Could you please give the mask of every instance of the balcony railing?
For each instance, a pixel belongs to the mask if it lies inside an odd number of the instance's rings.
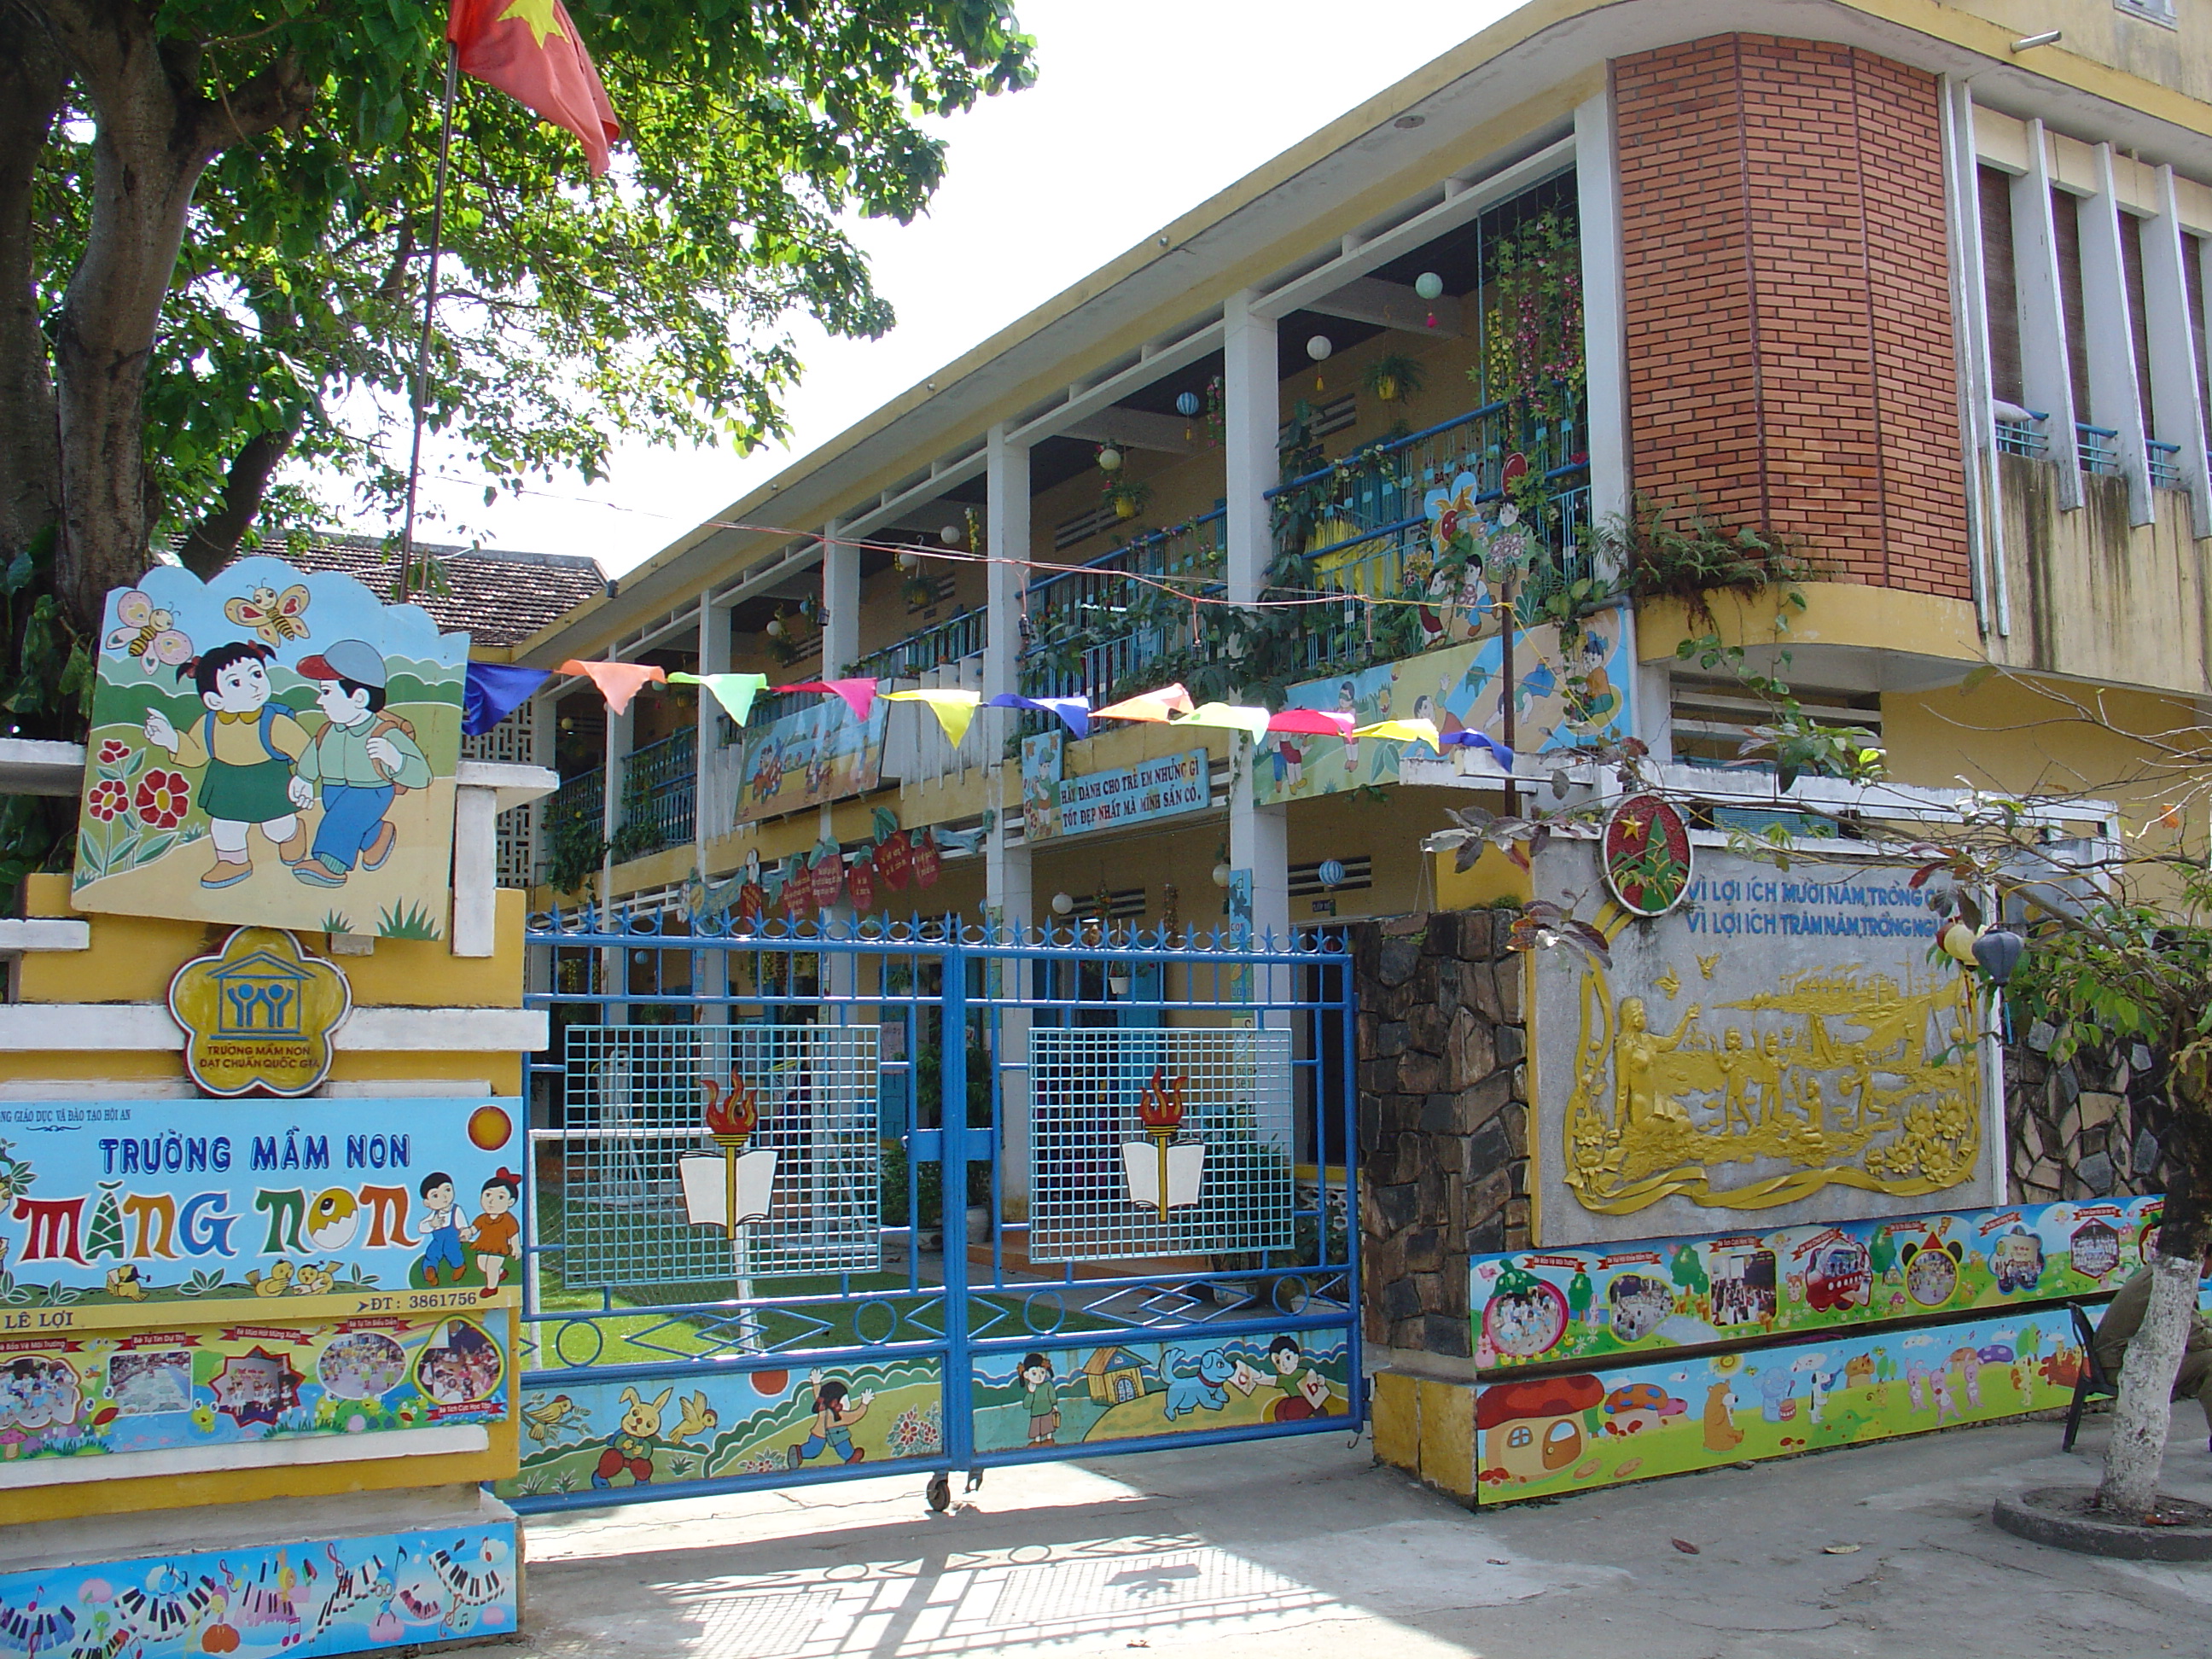
[[[1218,507],[1185,524],[1145,535],[1098,558],[1034,582],[1027,591],[1030,637],[1025,643],[1021,678],[1025,696],[1086,696],[1096,704],[1113,698],[1157,659],[1189,645],[1189,633],[1182,624],[1158,620],[1168,592],[1215,597],[1222,592],[1224,509]],[[1159,588],[1128,580],[1133,574],[1161,581]]]
[[[567,780],[543,805],[540,819],[539,856],[533,879],[544,883],[556,861],[562,844],[580,842],[596,848],[603,834],[605,800],[605,771],[597,768]]]
[[[1532,526],[1540,546],[1536,568],[1522,584],[1518,607],[1524,621],[1534,618],[1564,584],[1594,574],[1579,532],[1589,521],[1589,464],[1578,411],[1557,419],[1530,419],[1509,404],[1496,403],[1395,441],[1375,446],[1268,493],[1278,506],[1278,537],[1283,553],[1303,554],[1311,588],[1346,594],[1346,604],[1309,611],[1305,635],[1307,662],[1317,670],[1402,655],[1419,648],[1417,630],[1405,625],[1404,607],[1376,608],[1365,601],[1380,598],[1418,599],[1431,597],[1430,498],[1437,490],[1464,492],[1460,511],[1504,501],[1506,467],[1517,455],[1544,483],[1542,522]]]
[[[2151,487],[2179,489],[2185,487],[2178,458],[2180,452],[2179,445],[2146,439],[2148,478]]]
[[[2030,459],[2043,459],[2048,452],[2048,438],[2042,424],[2049,419],[2046,413],[2002,404],[1996,405],[1993,415],[1995,447],[1999,453]]]
[[[967,611],[921,630],[866,657],[850,671],[855,675],[884,680],[916,679],[930,670],[983,653],[988,641],[988,612],[978,610]]]
[[[2075,430],[2078,462],[2082,471],[2093,476],[2118,476],[2121,471],[2118,442],[2118,433],[2115,430],[2076,422]]]
[[[638,857],[693,838],[696,787],[696,727],[685,725],[662,739],[630,752],[624,759],[623,796],[615,848],[617,858]]]

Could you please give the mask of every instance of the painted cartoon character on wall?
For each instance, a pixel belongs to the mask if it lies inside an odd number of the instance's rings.
[[[653,1474],[653,1456],[657,1447],[681,1445],[717,1425],[719,1416],[708,1405],[704,1392],[696,1392],[679,1404],[679,1421],[673,1433],[663,1438],[664,1412],[674,1392],[672,1385],[648,1401],[633,1387],[625,1387],[619,1398],[624,1408],[620,1427],[608,1439],[591,1479],[595,1489],[611,1489],[615,1476],[627,1470],[635,1486],[651,1483]]]
[[[298,812],[313,803],[313,787],[296,775],[295,766],[310,744],[309,734],[282,704],[274,704],[265,665],[276,655],[271,647],[255,641],[216,646],[185,665],[206,710],[204,717],[180,732],[158,708],[147,713],[143,727],[149,744],[167,751],[180,768],[204,768],[200,801],[208,814],[215,862],[200,878],[202,887],[222,890],[245,880],[253,873],[247,836],[257,824],[286,865],[296,866],[308,856],[308,844]]]
[[[1053,1443],[1061,1424],[1053,1369],[1045,1354],[1033,1352],[1024,1356],[1017,1371],[1029,1420],[1027,1445],[1048,1445]]]
[[[1162,1409],[1164,1416],[1170,1421],[1182,1414],[1201,1410],[1222,1411],[1227,1404],[1226,1385],[1236,1374],[1236,1362],[1218,1347],[1193,1352],[1176,1347],[1166,1352],[1163,1366],[1168,1386]]]
[[[485,1280],[479,1298],[489,1298],[495,1295],[509,1261],[520,1259],[520,1222],[514,1212],[520,1197],[520,1175],[502,1167],[485,1182],[480,1194],[481,1212],[466,1235],[474,1250],[476,1262]]]
[[[357,862],[365,872],[380,869],[391,855],[397,832],[386,816],[396,793],[428,787],[432,771],[409,722],[385,712],[388,679],[386,659],[373,645],[348,638],[300,661],[299,672],[319,684],[316,700],[327,721],[297,759],[296,776],[312,788],[319,786],[323,812],[308,856],[293,866],[295,878],[313,886],[343,887]]]
[[[1796,1414],[1797,1403],[1794,1396],[1795,1382],[1789,1371],[1770,1368],[1762,1375],[1759,1385],[1762,1399],[1761,1415],[1766,1422],[1779,1423],[1793,1419]]]
[[[1327,1385],[1316,1370],[1306,1363],[1297,1339],[1287,1334],[1276,1336],[1270,1344],[1267,1353],[1274,1372],[1273,1381],[1283,1397],[1272,1404],[1267,1415],[1271,1421],[1279,1423],[1299,1421],[1329,1413]]]
[[[439,1285],[441,1270],[450,1271],[453,1282],[459,1283],[465,1267],[459,1218],[452,1176],[445,1171],[434,1171],[423,1176],[417,1188],[424,1206],[421,1225],[425,1250],[420,1264],[427,1285]]]
[[[2024,1227],[2015,1226],[1999,1237],[1990,1247],[1990,1262],[1997,1291],[2002,1295],[2033,1289],[2043,1274],[2045,1261],[2039,1238]]]
[[[795,1471],[826,1450],[834,1450],[842,1462],[851,1464],[865,1460],[865,1449],[853,1444],[850,1430],[865,1418],[875,1397],[872,1390],[863,1392],[855,1405],[848,1405],[851,1392],[845,1382],[835,1379],[813,1384],[811,1431],[805,1440],[787,1449],[787,1468]]]

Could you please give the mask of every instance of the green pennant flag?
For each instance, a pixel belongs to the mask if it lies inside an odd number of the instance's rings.
[[[769,684],[768,677],[763,674],[728,672],[702,676],[678,671],[667,674],[669,682],[696,684],[707,688],[738,726],[745,724],[756,697]]]

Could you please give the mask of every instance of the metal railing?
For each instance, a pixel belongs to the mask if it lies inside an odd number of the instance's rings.
[[[1999,406],[1993,414],[1994,443],[1998,453],[2031,459],[2043,459],[2048,452],[2048,437],[2042,426],[2048,419],[2047,413],[2009,406]]]
[[[2118,431],[2076,422],[2075,426],[2077,457],[2081,471],[2094,476],[2118,476],[2121,470],[2118,443]]]
[[[541,804],[537,860],[532,879],[543,883],[554,864],[553,843],[567,836],[581,834],[595,847],[603,831],[605,801],[605,770],[598,767],[566,780],[556,792]]]
[[[2181,489],[2185,487],[2178,458],[2180,452],[2179,445],[2146,439],[2146,462],[2148,482],[2153,488]]]
[[[1314,668],[1343,665],[1375,657],[1378,642],[1372,598],[1431,598],[1431,498],[1439,491],[1450,493],[1461,513],[1504,501],[1506,470],[1516,456],[1546,483],[1544,522],[1533,527],[1540,544],[1536,566],[1522,586],[1519,607],[1524,617],[1534,617],[1561,585],[1594,574],[1579,532],[1590,522],[1588,455],[1578,410],[1558,418],[1529,418],[1506,403],[1489,404],[1404,438],[1369,447],[1267,493],[1279,504],[1278,533],[1285,552],[1303,552],[1313,587],[1348,595],[1343,607],[1316,608],[1307,626],[1307,659]],[[1294,516],[1279,509],[1283,499],[1322,487],[1322,501]],[[1405,654],[1385,642],[1385,654]]]
[[[663,738],[631,752],[624,758],[623,793],[617,838],[620,851],[628,857],[637,857],[694,837],[696,790],[696,729],[686,725]]]
[[[1024,696],[1088,696],[1095,703],[1109,700],[1116,686],[1172,647],[1170,628],[1146,623],[1127,625],[1124,620],[1148,591],[1129,575],[1167,580],[1179,591],[1209,596],[1222,592],[1225,509],[1219,507],[1184,524],[1146,534],[1092,561],[1031,583],[1027,596],[1030,636],[1025,643],[1021,678]]]
[[[854,675],[884,680],[915,679],[930,670],[983,653],[988,641],[988,611],[980,609],[963,612],[918,631],[862,659],[850,670]]]

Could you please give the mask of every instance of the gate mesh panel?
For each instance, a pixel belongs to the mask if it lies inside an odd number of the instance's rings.
[[[1290,1033],[1281,1030],[1033,1028],[1030,1041],[1032,1121],[1029,1255],[1033,1261],[1091,1261],[1161,1255],[1230,1254],[1290,1249],[1295,1243]],[[1185,1081],[1180,1139],[1206,1147],[1198,1203],[1169,1209],[1165,1218],[1131,1200],[1122,1148],[1135,1143],[1154,1156],[1137,1117],[1139,1097],[1156,1073]]]
[[[570,1026],[567,1030],[562,1199],[556,1263],[570,1288],[722,1282],[740,1275],[872,1270],[880,1267],[878,1027],[870,1025]],[[702,1081],[726,1089],[733,1077],[759,1092],[760,1121],[749,1146],[778,1154],[768,1218],[742,1224],[733,1243],[720,1226],[688,1221],[678,1160],[716,1148],[702,1126]]]

